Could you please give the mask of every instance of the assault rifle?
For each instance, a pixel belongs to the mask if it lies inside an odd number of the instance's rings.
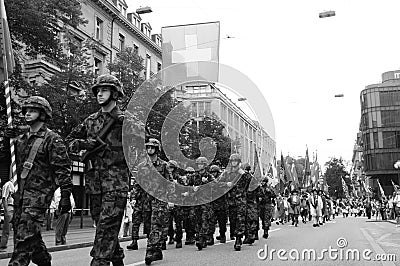
[[[107,145],[108,144],[104,142],[105,137],[107,136],[111,129],[114,124],[116,123],[117,119],[114,117],[112,117],[110,121],[102,128],[96,137],[96,140],[99,145],[94,148],[91,150],[85,152],[81,157],[82,162],[86,162],[91,156],[99,151],[103,150]]]

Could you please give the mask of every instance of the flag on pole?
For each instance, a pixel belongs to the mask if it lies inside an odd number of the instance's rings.
[[[4,0],[0,0],[0,50],[1,54],[0,63],[0,81],[4,83],[5,89],[6,108],[7,116],[7,125],[12,127],[12,120],[11,97],[11,89],[9,85],[9,76],[13,73],[15,65],[12,48],[6,13],[4,2]],[[17,177],[16,168],[15,149],[14,140],[10,139],[11,164],[10,167],[10,175],[13,181],[15,187],[17,188]]]
[[[394,192],[395,190],[396,194],[399,189],[399,186],[394,183],[392,179],[391,182],[394,188]]]
[[[349,195],[348,191],[348,187],[346,183],[343,178],[342,176],[341,178],[342,184],[342,188],[344,192],[346,197],[350,196]]]
[[[308,151],[308,146],[306,150],[305,162],[304,175],[303,180],[303,184],[305,188],[306,188],[310,187],[311,183],[311,171],[309,158]]]
[[[211,82],[218,82],[219,69],[218,64],[205,64],[200,62],[219,62],[219,56],[220,22],[209,22],[202,23],[162,27],[162,47],[163,79],[164,85],[177,85],[172,83],[177,80],[188,81],[204,80]],[[168,66],[181,64],[169,71]]]
[[[293,183],[293,189],[297,189],[299,185],[299,182],[296,169],[295,165],[295,161],[293,161],[291,171],[292,176],[293,180],[292,185]]]
[[[282,152],[281,152],[280,169],[280,192],[283,193],[287,182],[286,170],[284,158]]]
[[[261,182],[261,181],[263,178],[261,168],[260,162],[259,164],[260,159],[257,152],[257,150],[255,147],[254,168],[254,173],[253,177],[250,182],[248,190],[251,191],[255,190]]]
[[[380,194],[381,194],[381,197],[384,197],[385,195],[384,191],[379,181],[380,180],[377,180]]]

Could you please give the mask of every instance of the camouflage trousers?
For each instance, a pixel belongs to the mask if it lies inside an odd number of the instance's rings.
[[[172,238],[175,232],[175,240],[177,241],[181,241],[183,236],[183,231],[184,215],[184,211],[182,206],[175,206],[172,212],[172,216],[174,221],[175,221],[175,229],[174,231],[172,220],[169,221],[170,226],[168,234]]]
[[[215,233],[217,219],[215,215],[214,209],[215,208],[211,207],[209,209],[209,226],[208,235],[211,236]]]
[[[90,213],[92,218],[96,225],[97,225],[99,221],[100,215],[102,208],[101,198],[102,198],[101,194],[89,194],[90,202]]]
[[[214,216],[216,220],[217,223],[218,221],[219,229],[219,233],[220,235],[224,235],[226,233],[227,227],[227,221],[228,217],[227,213],[227,209],[214,209]]]
[[[109,265],[109,261],[117,265],[122,263],[124,256],[123,250],[120,246],[118,238],[125,207],[127,202],[127,197],[121,193],[115,192],[108,192],[103,194],[102,201],[102,208],[96,229],[96,233],[93,247],[89,255],[93,257],[91,262],[91,266],[98,266]]]
[[[151,201],[151,206],[152,210],[151,215],[151,224],[150,233],[147,240],[147,250],[161,250],[161,246],[162,242],[166,240],[163,235],[163,233],[165,230],[166,224],[168,224],[168,218],[167,216],[168,212],[168,208],[167,203],[161,201],[157,199],[153,198]]]
[[[269,229],[271,225],[271,220],[273,216],[274,210],[275,210],[274,205],[270,204],[261,204],[260,207],[260,217],[262,221],[262,228],[265,230],[269,230]]]
[[[250,236],[254,236],[259,233],[258,232],[259,218],[259,214],[256,202],[253,202],[249,203],[248,201],[246,208],[246,224],[245,235]]]
[[[237,199],[237,203],[236,204],[237,208],[236,219],[235,233],[235,237],[241,237],[244,235],[246,228],[246,200],[243,198],[239,198],[241,199]]]
[[[195,227],[196,235],[198,239],[202,237],[206,237],[208,235],[209,231],[210,215],[210,211],[211,207],[210,204],[201,204],[203,205],[196,206],[195,209],[196,216]]]
[[[143,209],[141,205],[143,204],[141,203],[137,203],[133,206],[132,219],[132,240],[138,240],[139,238],[139,231],[140,225],[142,222],[144,226],[143,229],[143,233],[147,235],[147,237],[150,233],[151,219],[151,210],[148,211]]]
[[[174,215],[175,207],[173,208],[168,208],[167,217],[168,221],[165,226],[164,228],[163,235],[163,239],[167,240],[167,237],[173,238],[175,233],[173,223],[175,219],[174,220]]]
[[[186,235],[186,239],[193,238],[194,238],[195,234],[195,222],[196,220],[195,207],[189,206],[185,206],[181,207],[182,208],[183,226],[185,229]]]
[[[51,260],[51,256],[47,250],[47,249],[41,235],[41,225],[45,218],[46,208],[41,209],[33,208],[26,208],[16,207],[14,215],[14,239],[15,241],[13,253],[8,265],[11,266],[25,266],[29,265],[30,261],[38,265],[45,264],[50,264]]]
[[[228,207],[228,212],[230,228],[230,236],[233,237],[235,236],[235,233],[237,221],[237,209],[238,209],[236,205],[230,204]]]

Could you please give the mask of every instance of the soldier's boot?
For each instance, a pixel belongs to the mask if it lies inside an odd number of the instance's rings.
[[[259,240],[258,231],[257,232],[255,235],[255,240]]]
[[[268,230],[268,228],[264,230],[263,238],[266,239],[268,239],[269,234],[268,233],[269,228]]]
[[[249,238],[249,243],[247,244],[251,244],[250,245],[254,243],[255,241],[255,237],[256,239],[255,235],[250,235]]]
[[[36,265],[41,266],[51,266],[51,264],[52,266],[51,261],[46,261],[48,262],[42,262]]]
[[[211,246],[214,245],[214,236],[213,235],[209,235],[207,241],[207,245]]]
[[[203,237],[198,237],[200,238],[196,239],[196,245],[199,251],[201,251],[203,248]]]
[[[112,263],[113,266],[124,266],[123,259],[116,259],[118,260],[113,260]]]
[[[220,243],[226,243],[226,237],[224,233],[222,236],[221,234],[219,241],[220,239]]]
[[[202,247],[205,248],[207,247],[207,236],[203,236],[205,237],[202,237]]]
[[[250,240],[249,236],[245,235],[245,237],[243,241],[243,244],[250,244]]]
[[[169,243],[169,245],[174,244],[174,238],[170,236],[169,239],[168,245]]]
[[[182,248],[182,240],[177,240],[176,243],[176,248]]]
[[[185,241],[185,245],[191,245],[195,244],[195,240],[194,239],[192,236],[188,236]]]
[[[138,245],[137,240],[132,240],[132,243],[129,245],[127,247],[128,250],[138,250]]]
[[[163,241],[161,245],[161,250],[166,250],[166,241]]]
[[[159,249],[150,249],[146,251],[145,259],[145,263],[146,265],[150,265],[152,261],[162,260],[163,258],[162,251]]]
[[[235,240],[235,236],[234,235],[230,235],[230,240]]]
[[[216,240],[221,240],[221,235],[217,235],[219,236],[216,236]]]
[[[240,251],[241,249],[242,241],[240,236],[237,236],[235,241],[234,248],[235,251]]]

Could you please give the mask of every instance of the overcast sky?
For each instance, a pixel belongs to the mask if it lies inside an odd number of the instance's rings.
[[[350,161],[360,121],[360,93],[367,85],[381,82],[381,74],[386,71],[400,69],[400,1],[396,0],[325,0],[305,1],[291,0],[269,1],[220,1],[210,0],[194,1],[172,0],[165,1],[127,0],[128,12],[142,6],[152,6],[153,13],[141,15],[144,22],[148,21],[152,25],[153,33],[161,33],[161,27],[175,25],[213,21],[221,21],[220,62],[238,69],[256,83],[266,99],[274,117],[278,158],[282,150],[283,155],[304,156],[307,144],[310,155],[318,149],[318,161],[322,164],[332,156],[340,156]],[[318,13],[330,10],[337,12],[335,17],[320,19]],[[334,94],[344,94],[344,98],[335,98]]]

